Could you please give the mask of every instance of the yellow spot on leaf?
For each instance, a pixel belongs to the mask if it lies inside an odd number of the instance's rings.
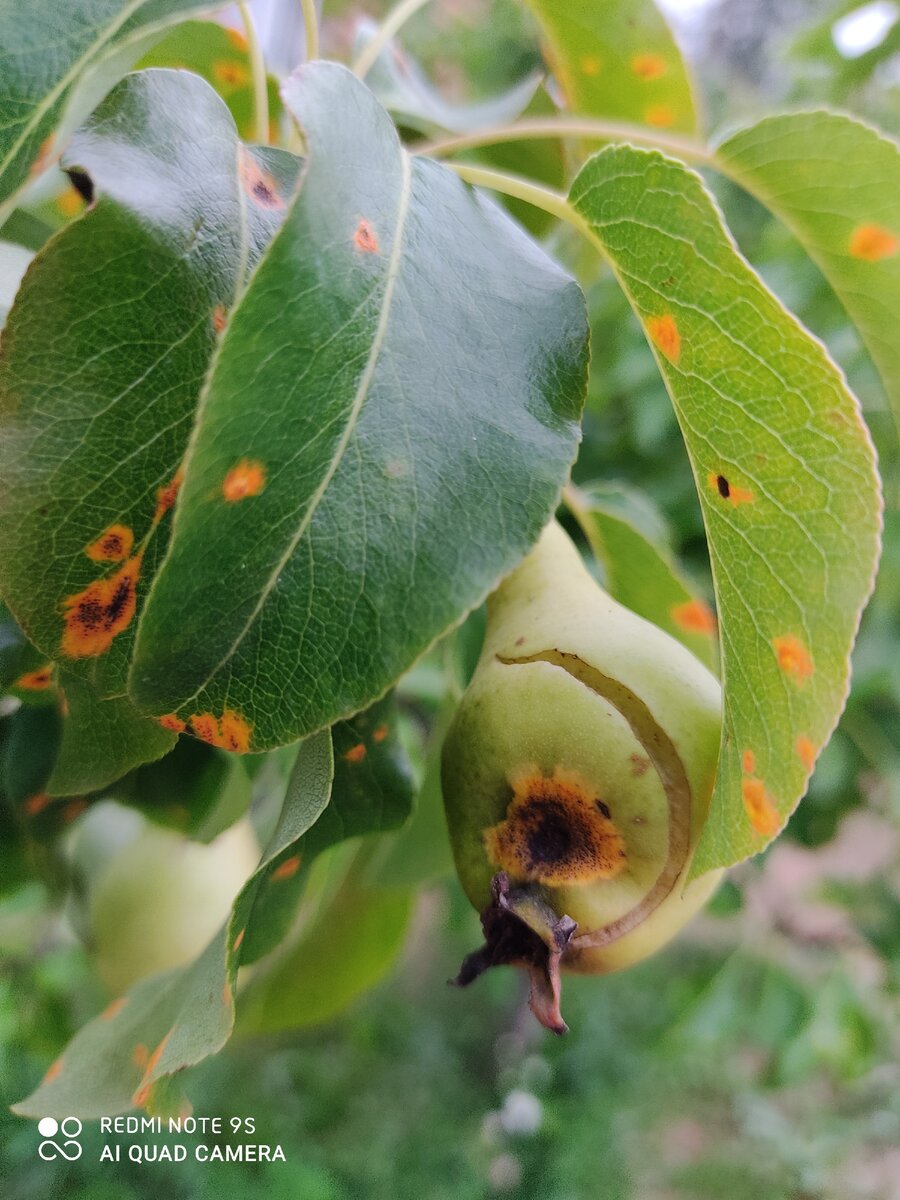
[[[663,355],[675,365],[679,361],[681,349],[681,337],[674,317],[670,314],[659,315],[647,318],[647,329],[652,342]]]
[[[793,634],[788,634],[774,638],[772,644],[777,656],[778,664],[783,671],[799,680],[807,678],[814,673],[814,665],[808,650],[802,641]]]
[[[631,69],[636,76],[642,80],[649,81],[659,78],[665,74],[667,70],[666,60],[658,54],[647,53],[633,56],[630,63]]]
[[[29,672],[25,673],[16,680],[12,687],[20,690],[33,691],[45,690],[51,685],[53,668],[51,663]]]
[[[673,127],[678,119],[676,113],[669,105],[661,104],[647,106],[644,115],[645,123],[651,127],[664,129]]]
[[[601,64],[599,58],[595,56],[583,56],[580,62],[581,70],[583,74],[589,77],[594,77],[598,75],[601,69]]]
[[[264,489],[266,481],[266,470],[262,463],[254,460],[243,459],[226,474],[222,484],[222,492],[226,502],[233,503],[257,495]]]
[[[674,623],[680,628],[687,632],[711,636],[716,632],[717,625],[715,616],[707,604],[697,599],[674,605],[670,610],[670,615]]]
[[[141,566],[141,553],[129,559],[114,575],[93,582],[82,591],[65,599],[63,603],[65,627],[61,643],[61,651],[66,657],[75,658],[98,656],[108,650],[116,636],[129,625],[136,611],[136,588]]]
[[[763,781],[755,778],[742,780],[742,794],[745,807],[752,827],[758,834],[768,837],[774,836],[781,828],[782,820],[771,798],[766,791]]]
[[[528,768],[510,780],[514,792],[504,820],[483,832],[484,844],[490,861],[518,881],[535,881],[550,887],[616,877],[625,867],[625,846],[607,807],[591,785],[575,772],[557,767],[549,778],[536,768]]]
[[[806,735],[801,735],[796,739],[795,748],[799,758],[804,767],[807,772],[811,772],[814,766],[816,757],[816,749],[814,743]]]
[[[61,192],[56,201],[56,208],[64,218],[71,219],[78,215],[84,207],[84,200],[80,193],[71,185]]]
[[[277,866],[272,874],[272,880],[281,881],[290,878],[295,875],[299,868],[301,863],[301,858],[298,854],[286,859]]]
[[[90,560],[97,562],[120,562],[127,558],[131,551],[134,541],[133,531],[123,524],[117,523],[111,525],[94,541],[85,547],[85,553]]]
[[[183,732],[186,728],[186,722],[174,714],[165,714],[157,719],[160,726],[169,731],[177,733]]]
[[[245,36],[240,30],[230,28],[226,30],[228,39],[234,48],[240,52],[246,53],[248,49],[248,44]]]
[[[871,262],[879,261],[897,254],[900,249],[900,237],[888,230],[875,224],[862,224],[853,231],[849,244],[849,252],[853,257]]]
[[[354,245],[360,251],[368,253],[377,253],[379,249],[377,238],[371,225],[367,220],[361,219],[358,224],[353,239]]]
[[[250,76],[248,69],[244,64],[233,60],[221,60],[213,64],[212,72],[216,80],[227,87],[232,88],[244,86],[249,82]]]
[[[352,763],[358,763],[364,760],[367,753],[366,747],[363,743],[359,743],[351,748],[343,755],[345,761]]]

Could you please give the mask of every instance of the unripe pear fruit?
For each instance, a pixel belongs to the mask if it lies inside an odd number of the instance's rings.
[[[178,833],[146,822],[138,835],[110,860],[91,884],[88,903],[89,936],[96,967],[105,985],[114,995],[120,993],[145,976],[189,963],[201,952],[226,919],[236,895],[258,863],[259,845],[249,821],[243,818],[207,845],[196,842]]]
[[[550,1029],[565,1031],[559,1008],[559,970],[605,974],[640,961],[670,940],[710,897],[722,873],[714,871],[688,882],[690,863],[706,819],[715,776],[721,728],[721,690],[716,678],[678,641],[614,601],[590,575],[574,545],[558,524],[550,523],[533,551],[491,597],[483,653],[447,736],[442,756],[442,787],[456,865],[464,890],[481,913],[487,944],[464,962],[458,982],[465,985],[490,966],[509,962],[526,968],[532,979],[532,1010]]]

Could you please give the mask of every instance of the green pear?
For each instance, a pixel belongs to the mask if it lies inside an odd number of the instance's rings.
[[[706,819],[715,776],[721,728],[721,690],[716,678],[678,641],[615,602],[590,575],[572,542],[556,522],[549,524],[535,548],[490,599],[484,650],[442,748],[442,787],[457,871],[469,898],[482,913],[487,945],[466,960],[457,982],[467,984],[488,966],[508,961],[525,967],[532,976],[532,1007],[544,1023],[560,1032],[566,1029],[559,1011],[559,969],[585,973],[613,972],[641,960],[669,941],[712,895],[722,872],[710,872],[688,883],[689,866]]]

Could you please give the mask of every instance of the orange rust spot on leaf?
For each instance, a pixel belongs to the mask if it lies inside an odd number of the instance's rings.
[[[112,1020],[123,1010],[127,1003],[127,997],[122,996],[115,999],[105,1008],[101,1014],[101,1018],[105,1020]]]
[[[141,1084],[132,1097],[133,1102],[136,1107],[143,1107],[149,1098],[153,1082],[147,1079],[157,1067],[167,1044],[174,1030],[173,1026],[162,1039],[147,1060]],[[133,1057],[137,1054],[137,1050],[141,1048],[146,1051],[146,1047],[136,1047],[133,1053]]]
[[[231,1006],[232,1002],[232,996],[230,984],[226,981],[223,986],[222,995],[222,1003],[226,1008]]]
[[[716,619],[709,606],[699,599],[694,599],[671,607],[670,616],[676,625],[687,632],[711,636],[715,634],[717,626]]]
[[[52,803],[52,798],[45,793],[41,792],[32,795],[25,800],[23,806],[27,815],[32,816],[37,815],[45,809],[48,805]]]
[[[52,1063],[45,1073],[43,1079],[43,1083],[49,1083],[54,1081],[61,1075],[63,1067],[63,1059],[61,1055]]]
[[[30,691],[39,691],[48,689],[52,682],[53,664],[48,664],[24,674],[17,679],[13,685],[15,689]]]
[[[659,316],[649,317],[647,321],[647,329],[652,342],[663,355],[675,365],[679,361],[681,349],[681,337],[674,317],[670,313]]]
[[[278,192],[274,178],[260,167],[249,152],[242,146],[239,150],[239,172],[242,185],[252,200],[261,207],[272,210],[282,209],[285,203]]]
[[[51,132],[43,141],[33,162],[29,170],[29,176],[35,177],[44,171],[50,164],[56,156],[51,154],[51,150],[53,145],[55,135]]]
[[[373,741],[377,744],[379,744],[387,738],[389,734],[389,726],[383,723],[377,726],[373,732],[372,737]]]
[[[801,735],[796,739],[795,748],[797,753],[806,771],[811,772],[814,766],[816,757],[816,749],[814,743],[806,735]]]
[[[128,527],[119,523],[114,523],[107,528],[96,540],[85,547],[85,553],[90,560],[97,562],[120,562],[127,558],[131,551],[134,541],[133,531]]]
[[[344,760],[351,763],[358,763],[364,760],[367,753],[366,747],[363,743],[359,743],[351,748],[343,755]]]
[[[246,66],[233,60],[220,60],[212,65],[212,73],[217,81],[229,87],[239,87],[248,83],[250,78],[249,72]]]
[[[237,952],[240,948],[245,936],[245,930],[243,929],[239,931],[234,940],[232,948],[233,952]]]
[[[299,854],[288,858],[278,865],[272,873],[272,880],[281,881],[290,878],[295,875],[299,868],[301,863],[301,858]]]
[[[601,69],[600,59],[595,56],[584,56],[580,61],[581,70],[583,74],[590,77],[594,77],[598,75]]]
[[[248,44],[245,36],[240,30],[230,28],[226,30],[228,39],[234,48],[240,52],[245,53],[248,51]]]
[[[177,733],[183,732],[186,728],[186,722],[174,714],[166,714],[157,718],[159,725],[166,730]]]
[[[753,491],[732,484],[724,475],[711,472],[707,477],[710,488],[717,492],[720,498],[727,500],[734,508],[745,503],[752,503],[755,498]]]
[[[808,650],[802,641],[793,634],[786,634],[773,639],[772,644],[776,652],[779,667],[786,673],[800,680],[807,678],[814,673],[814,665]]]
[[[136,611],[136,588],[141,566],[141,553],[129,559],[114,575],[93,582],[81,592],[66,598],[63,603],[65,627],[61,643],[61,651],[67,658],[96,657],[109,649],[115,637],[129,625]]]
[[[648,81],[662,77],[667,71],[667,62],[662,56],[652,53],[634,55],[630,62],[632,72],[640,79]]]
[[[766,791],[762,780],[752,778],[742,780],[742,794],[745,807],[752,827],[758,834],[768,837],[774,836],[781,828],[782,820],[771,798]]]
[[[853,257],[870,262],[875,262],[896,255],[900,249],[900,238],[888,230],[875,224],[868,223],[858,226],[852,233],[849,244],[849,252]]]
[[[377,253],[379,249],[377,238],[371,225],[367,220],[361,219],[358,224],[353,239],[354,245],[359,251],[370,253]]]
[[[675,111],[668,105],[662,104],[650,105],[645,111],[644,117],[647,124],[655,128],[671,128],[676,124],[677,118]]]
[[[237,502],[249,497],[256,496],[264,489],[266,481],[266,470],[263,464],[254,460],[243,459],[226,474],[222,484],[222,492],[226,501],[230,503]]]
[[[623,841],[612,820],[608,808],[590,784],[575,772],[557,766],[550,778],[536,768],[528,768],[510,780],[514,792],[504,820],[484,831],[483,840],[490,861],[517,881],[534,881],[550,886],[589,882],[596,879],[616,877],[626,865]]]
[[[753,751],[749,750],[744,750],[742,757],[742,769],[745,774],[752,775],[755,770],[755,757]]]
[[[225,749],[237,753],[245,753],[249,752],[252,728],[245,718],[235,711],[226,709],[222,716],[220,724],[220,740],[218,744]]]
[[[56,201],[56,205],[57,209],[63,217],[70,219],[78,215],[82,210],[84,206],[84,200],[80,193],[75,188],[70,186],[61,192]]]
[[[149,1049],[144,1043],[140,1043],[134,1046],[132,1053],[132,1061],[143,1073],[146,1069],[150,1055]]]
[[[189,721],[195,735],[201,740],[211,745],[217,745],[219,740],[219,730],[217,717],[210,713],[198,713],[190,716]]]
[[[154,524],[158,523],[174,504],[184,478],[183,469],[179,467],[169,484],[165,485],[157,490],[157,503],[154,515]]]
[[[212,321],[214,329],[217,334],[222,333],[226,327],[227,323],[227,313],[224,305],[220,304],[215,306],[212,312]]]

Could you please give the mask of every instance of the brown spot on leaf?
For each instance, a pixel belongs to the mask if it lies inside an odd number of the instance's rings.
[[[361,762],[365,759],[367,752],[365,744],[359,743],[345,752],[343,756],[344,760],[350,763],[355,764]]]
[[[16,689],[28,691],[39,691],[48,689],[52,683],[53,667],[51,663],[23,674],[11,685]]]
[[[667,70],[666,60],[660,55],[652,53],[635,54],[630,61],[631,71],[639,78],[646,81],[654,80],[663,76]]]
[[[65,599],[63,603],[65,627],[61,642],[61,652],[68,658],[95,657],[108,650],[116,636],[130,624],[136,612],[136,589],[141,567],[141,553],[129,559],[114,575],[93,582],[82,591]]]
[[[265,487],[266,479],[266,470],[263,464],[255,460],[243,459],[226,474],[222,484],[222,492],[226,502],[233,503],[260,494]]]
[[[848,243],[850,256],[870,262],[874,262],[896,255],[900,249],[900,237],[880,226],[872,223],[864,223],[855,228]]]
[[[715,634],[717,626],[716,619],[709,606],[698,598],[672,606],[670,610],[670,615],[673,621],[678,627],[687,632],[710,636]]]
[[[814,665],[808,650],[803,642],[793,634],[787,634],[776,637],[771,641],[777,656],[778,664],[782,671],[800,681],[814,674]]]
[[[657,316],[652,316],[647,319],[647,330],[652,342],[663,355],[673,364],[677,364],[680,358],[681,348],[681,338],[675,319],[670,313]]]
[[[635,777],[642,777],[647,771],[650,764],[649,760],[646,756],[635,753],[630,756],[630,761],[632,765],[631,774]]]
[[[284,880],[290,878],[295,875],[299,868],[301,863],[301,859],[300,855],[293,855],[282,862],[276,867],[272,874],[272,879],[278,881]]]
[[[816,757],[816,749],[814,744],[811,739],[804,735],[800,735],[796,740],[795,747],[798,756],[806,771],[811,772],[814,766]]]
[[[247,150],[242,146],[239,151],[239,173],[243,188],[253,201],[260,207],[273,210],[282,209],[285,203],[278,192],[274,178],[267,172],[263,170]]]
[[[781,818],[771,798],[766,791],[763,781],[755,778],[742,780],[742,795],[746,811],[753,829],[762,836],[771,837],[778,833],[782,824]]]
[[[186,728],[186,722],[180,718],[175,714],[166,714],[157,718],[159,726],[168,731],[178,733],[183,732]]]
[[[597,791],[575,772],[557,767],[550,778],[531,767],[510,781],[514,792],[505,819],[484,832],[484,842],[490,861],[516,881],[536,881],[549,887],[617,876],[625,865],[624,844],[612,821],[599,810]]]
[[[377,238],[371,225],[367,220],[361,219],[358,224],[353,239],[354,244],[357,250],[367,253],[376,253],[380,250]]]
[[[123,524],[117,523],[111,525],[94,541],[85,547],[85,553],[90,560],[97,562],[120,562],[127,558],[131,551],[134,541],[133,531]]]

